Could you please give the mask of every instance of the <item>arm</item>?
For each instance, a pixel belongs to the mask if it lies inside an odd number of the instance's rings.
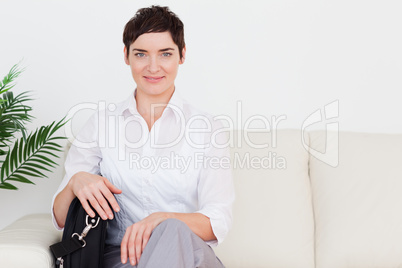
[[[108,201],[116,212],[120,210],[113,195],[121,193],[121,191],[115,187],[105,178],[94,174],[100,174],[100,169],[99,164],[102,159],[102,154],[97,142],[98,138],[98,132],[97,128],[100,123],[96,112],[86,123],[74,141],[70,149],[64,166],[66,173],[62,182],[57,192],[54,196],[52,204],[52,209],[53,221],[56,228],[60,229],[64,227],[69,207],[74,198],[78,197],[84,208],[89,215],[94,216],[94,213],[90,207],[89,202],[103,219],[112,218],[111,210],[107,202]]]
[[[71,190],[66,187],[55,197],[52,209],[53,215],[55,220],[58,227],[63,228],[64,228],[67,215],[70,204],[75,197],[75,196]]]
[[[120,210],[119,206],[113,195],[114,194],[120,194],[122,191],[110,183],[106,178],[86,172],[78,172],[71,178],[66,186],[56,197],[54,201],[53,209],[54,217],[59,227],[64,227],[69,207],[73,199],[77,196],[86,212],[93,218],[95,214],[88,204],[90,203],[103,220],[109,219],[113,219],[113,214],[109,204],[110,204],[116,213]]]
[[[200,213],[167,213],[167,218],[174,218],[182,221],[187,224],[188,227],[197,235],[202,239],[206,241],[216,240],[216,236],[213,232],[210,220],[208,217]]]

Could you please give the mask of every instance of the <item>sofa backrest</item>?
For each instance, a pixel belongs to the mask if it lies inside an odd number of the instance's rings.
[[[376,134],[339,132],[339,163],[336,167],[332,167],[314,157],[310,157],[310,176],[312,188],[316,235],[315,245],[316,251],[316,267],[334,268],[351,267],[379,267],[383,268],[392,267],[402,267],[402,134]],[[327,145],[325,131],[309,132],[310,148],[321,151],[337,149]]]
[[[218,256],[228,268],[241,267],[287,267],[310,268],[314,267],[314,229],[312,201],[308,171],[308,164],[309,156],[301,141],[301,132],[297,130],[281,130],[276,133],[245,133],[241,131],[237,131],[232,134],[235,139],[235,145],[232,149],[232,162],[236,196],[234,208],[234,221],[232,229],[225,241],[215,249]],[[263,144],[269,144],[267,148],[255,148]]]
[[[243,142],[232,149],[232,163],[236,163],[235,157],[241,158],[248,153],[250,158],[256,157],[254,167],[234,166],[234,179],[236,191],[233,228],[224,242],[214,250],[228,268],[239,267],[306,267],[331,268],[402,267],[402,134],[370,134],[364,133],[313,131],[304,133],[304,140],[302,133],[296,130],[279,130],[275,133],[245,133],[236,131],[234,137],[242,137]],[[258,168],[258,159],[270,155],[272,165]],[[269,148],[257,149],[244,142],[245,137],[257,144],[269,143]],[[278,168],[279,158],[285,158],[286,168],[282,169]],[[271,143],[276,140],[276,147]]]

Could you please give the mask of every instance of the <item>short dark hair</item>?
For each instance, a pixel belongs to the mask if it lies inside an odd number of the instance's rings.
[[[130,45],[141,35],[145,33],[160,32],[164,32],[168,31],[171,35],[174,42],[178,47],[181,60],[183,56],[182,51],[185,46],[184,35],[184,26],[182,22],[175,13],[172,12],[167,6],[163,7],[155,5],[152,5],[151,7],[139,9],[134,16],[129,20],[125,26],[123,34],[123,42],[126,48],[127,54],[127,58],[129,54]]]

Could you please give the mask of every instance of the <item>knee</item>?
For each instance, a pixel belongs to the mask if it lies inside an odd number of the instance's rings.
[[[173,218],[165,220],[159,224],[156,228],[160,228],[159,229],[172,231],[182,229],[189,229],[189,228],[183,221],[176,219],[171,219]]]

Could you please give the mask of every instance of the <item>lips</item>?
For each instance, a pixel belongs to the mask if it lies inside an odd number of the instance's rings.
[[[153,76],[144,76],[144,77],[146,80],[147,81],[151,83],[157,83],[163,79],[163,76],[151,77]]]

